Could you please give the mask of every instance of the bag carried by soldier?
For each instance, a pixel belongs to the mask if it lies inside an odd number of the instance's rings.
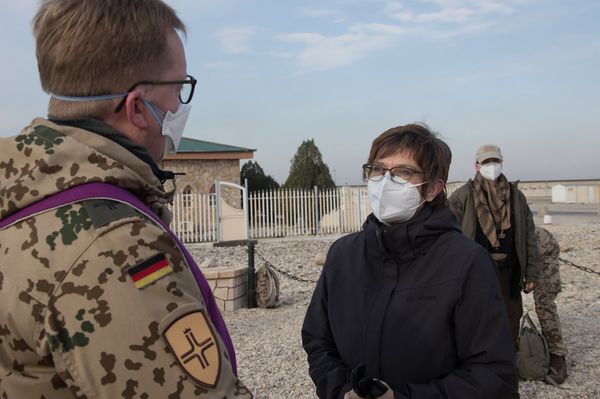
[[[544,381],[553,385],[557,385],[548,374],[551,370],[550,365],[550,354],[547,342],[545,338],[535,325],[530,317],[527,311],[522,318],[518,341],[517,361],[516,361],[519,377],[525,380],[537,380]]]
[[[279,303],[279,279],[274,270],[266,263],[256,271],[256,297],[258,306],[264,308],[275,308]]]

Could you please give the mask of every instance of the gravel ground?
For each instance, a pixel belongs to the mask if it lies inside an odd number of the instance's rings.
[[[301,283],[281,276],[280,305],[277,309],[242,309],[224,314],[236,347],[240,377],[252,390],[257,398],[316,398],[313,385],[308,375],[306,356],[301,346],[300,331],[305,311],[314,287],[314,283]],[[570,353],[567,359],[569,377],[560,389],[538,382],[520,382],[521,398],[600,398],[600,277],[561,263],[563,290],[557,299],[565,339]],[[322,268],[314,263],[316,254],[324,254],[337,236],[268,240],[259,240],[256,250],[276,266],[299,277],[316,281]],[[560,256],[579,265],[600,271],[600,225],[595,224],[579,225],[551,225],[547,227],[562,245],[571,247]],[[209,244],[197,244],[190,247],[199,262],[211,258],[213,266],[221,266],[247,263],[246,247],[216,248]],[[533,309],[532,294],[524,296],[525,307]],[[256,268],[264,263],[257,257]]]

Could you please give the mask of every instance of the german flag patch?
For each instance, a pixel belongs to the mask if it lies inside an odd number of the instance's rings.
[[[131,277],[136,288],[141,289],[167,275],[173,272],[172,268],[164,253],[160,253],[133,266],[128,269],[128,273]]]

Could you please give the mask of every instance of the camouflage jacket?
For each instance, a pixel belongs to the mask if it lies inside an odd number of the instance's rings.
[[[0,398],[192,398],[252,398],[251,394],[235,376],[224,345],[207,316],[202,295],[183,255],[169,235],[155,222],[127,205],[103,200],[90,200],[64,206],[38,214],[0,230]],[[164,220],[170,220],[166,204],[170,199],[148,165],[118,144],[97,134],[79,128],[60,126],[43,119],[36,119],[17,136],[0,139],[0,220],[44,197],[83,183],[101,181],[122,187],[134,194]]]
[[[539,305],[544,306],[546,298],[555,297],[561,290],[561,283],[559,263],[560,251],[560,247],[554,236],[549,231],[542,227],[536,226],[536,234],[539,252],[542,262],[543,268],[542,268],[539,281],[536,287],[536,293],[542,296]],[[536,306],[539,304],[536,301]]]

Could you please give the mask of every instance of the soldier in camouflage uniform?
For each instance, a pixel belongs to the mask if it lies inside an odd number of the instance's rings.
[[[556,305],[555,300],[558,294],[561,290],[561,284],[559,266],[559,257],[560,249],[559,245],[551,233],[545,229],[540,227],[536,227],[536,233],[539,251],[543,264],[536,289],[533,291],[536,313],[541,326],[542,332],[547,341],[551,355],[551,366],[553,370],[550,375],[555,382],[560,383],[564,382],[567,375],[565,357],[568,353],[562,337],[560,322]]]
[[[49,399],[84,398],[253,398],[236,375],[235,364],[224,338],[207,313],[207,303],[180,248],[160,224],[127,204],[106,200],[85,200],[32,215],[0,229],[0,399],[42,398]],[[158,167],[167,139],[153,107],[177,114],[181,85],[170,85],[172,80],[185,79],[185,55],[177,31],[185,28],[172,9],[159,0],[44,0],[34,21],[39,71],[44,89],[57,96],[51,99],[48,119],[36,119],[16,136],[0,139],[0,221],[50,195],[88,182],[105,182],[128,190],[164,221],[171,220],[166,205],[174,194],[163,189],[163,181],[174,176]],[[138,80],[167,80],[167,82],[132,89],[117,97],[94,102],[76,101],[63,96],[89,96],[123,92]],[[119,101],[124,101],[121,110],[112,112]]]

